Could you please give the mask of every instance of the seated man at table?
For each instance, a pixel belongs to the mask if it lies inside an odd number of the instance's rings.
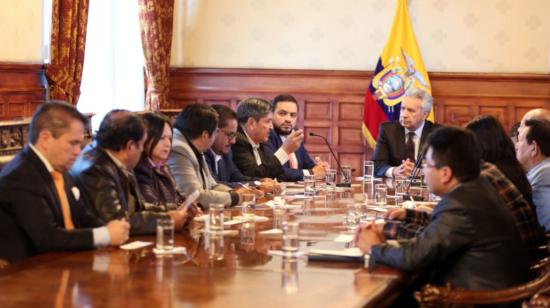
[[[538,120],[532,119],[530,120],[522,121],[522,127],[519,133],[516,145],[516,156],[524,168],[527,172],[527,176],[532,188],[532,196],[537,215],[539,222],[547,232],[550,231],[550,136],[550,122],[543,120]]]
[[[381,264],[409,272],[421,272],[430,271],[433,275],[430,282],[442,285],[450,282],[454,287],[472,290],[489,290],[506,288],[525,282],[529,277],[527,248],[520,235],[510,211],[505,207],[494,189],[488,181],[480,177],[480,155],[476,148],[474,137],[470,132],[459,128],[443,127],[433,132],[427,142],[428,149],[423,170],[426,182],[431,192],[443,198],[434,208],[430,222],[422,232],[414,238],[401,241],[396,245],[384,243],[383,235],[377,232],[374,223],[358,230],[357,241],[359,248],[370,255],[371,264]]]
[[[218,133],[218,115],[213,108],[205,104],[192,104],[185,107],[178,115],[174,124],[172,150],[168,159],[168,163],[177,185],[178,189],[185,195],[190,194],[196,190],[200,193],[197,202],[207,207],[212,203],[219,203],[228,206],[233,206],[240,203],[240,195],[248,190],[241,187],[234,189],[228,186],[218,183],[212,176],[203,154],[208,151],[212,145]]]
[[[408,91],[403,98],[401,105],[399,122],[387,122],[380,125],[376,146],[372,158],[374,162],[374,169],[375,176],[382,177],[409,176],[414,168],[415,162],[423,148],[428,135],[436,126],[431,122],[426,120],[432,108],[433,103],[433,99],[430,94],[423,90],[414,88]]]
[[[231,146],[235,143],[238,125],[236,112],[224,105],[217,104],[210,106],[215,110],[219,117],[218,128],[219,130],[211,147],[204,155],[206,161],[210,170],[211,174],[217,182],[234,188],[242,185],[247,184],[253,187],[256,181],[260,182],[260,190],[267,192],[272,192],[275,183],[270,179],[266,178],[260,179],[260,178],[243,175],[233,162],[233,156],[231,150]]]
[[[33,116],[29,131],[29,144],[0,172],[0,259],[6,259],[12,263],[36,254],[52,251],[87,249],[100,246],[119,245],[128,240],[129,224],[122,220],[112,220],[105,226],[101,220],[89,212],[80,198],[79,190],[72,185],[71,179],[67,172],[80,152],[84,137],[84,130],[88,119],[72,106],[62,102],[48,102],[40,106]]]
[[[168,217],[172,218],[176,229],[180,229],[184,224],[186,217],[184,212],[176,210],[164,211],[167,209],[146,205],[142,200],[133,170],[140,159],[146,137],[146,127],[141,117],[125,110],[113,110],[106,115],[102,121],[93,143],[88,145],[80,155],[70,171],[82,193],[82,197],[98,216],[105,221],[118,218],[125,218],[129,220],[131,228],[129,232],[133,235],[144,234],[154,234],[156,230],[156,219]]]
[[[240,169],[242,173],[248,176],[264,178],[265,177],[283,179],[284,175],[283,165],[289,160],[289,154],[295,152],[299,147],[303,139],[303,133],[299,131],[290,134],[285,141],[282,147],[274,153],[268,151],[264,143],[268,141],[270,131],[273,129],[272,121],[273,115],[271,104],[266,100],[258,98],[247,98],[239,103],[236,111],[239,125],[237,135],[236,143],[232,146],[233,158],[235,165]]]
[[[272,153],[276,153],[280,149],[284,150],[283,145],[287,138],[291,138],[293,134],[298,133],[302,134],[301,130],[296,129],[296,123],[298,115],[298,104],[294,96],[283,94],[275,97],[272,104],[274,109],[273,122],[273,130],[270,132],[268,141],[264,145],[267,150]],[[301,141],[297,150],[288,154],[289,160],[283,165],[284,171],[284,176],[283,180],[290,181],[298,181],[303,180],[303,176],[313,174],[320,178],[324,176],[325,168],[328,167],[328,163],[320,161],[314,161],[310,156],[303,143]]]

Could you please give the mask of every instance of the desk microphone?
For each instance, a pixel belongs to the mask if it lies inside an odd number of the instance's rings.
[[[323,136],[310,131],[309,136],[318,137],[322,139],[325,143],[329,149],[332,156],[335,160],[337,164],[338,168],[338,170],[344,179],[346,178],[346,175],[344,174],[341,166],[340,163],[327,139]],[[335,185],[339,186],[337,187],[351,187],[351,183],[339,183]],[[345,179],[349,182],[351,182],[351,179]]]
[[[413,169],[411,172],[411,173],[408,178],[408,182],[409,184],[407,188],[406,186],[406,191],[408,192],[413,180],[417,177],[421,169],[422,161],[423,161],[426,154],[427,150],[428,147],[424,147],[421,152],[419,156],[418,156]]]

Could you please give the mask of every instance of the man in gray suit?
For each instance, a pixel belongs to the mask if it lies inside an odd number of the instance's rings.
[[[192,104],[184,108],[178,115],[174,124],[173,140],[171,153],[169,157],[168,164],[174,177],[179,190],[186,195],[198,190],[200,194],[197,201],[205,207],[212,203],[220,203],[226,206],[232,206],[238,204],[240,200],[240,195],[248,191],[243,188],[233,189],[225,185],[217,183],[211,174],[203,154],[212,146],[218,132],[218,122],[219,118],[215,110],[211,107],[205,104]]]
[[[516,144],[516,155],[519,161],[527,172],[527,177],[532,187],[533,193],[533,203],[535,206],[537,215],[540,225],[544,227],[546,231],[550,230],[550,195],[550,122],[542,119],[533,119],[522,121],[522,127],[519,132],[518,141]]]

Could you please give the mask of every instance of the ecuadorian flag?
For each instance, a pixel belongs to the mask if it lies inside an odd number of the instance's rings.
[[[401,100],[407,89],[412,87],[425,89],[431,95],[431,87],[428,77],[413,30],[408,13],[407,0],[398,0],[398,5],[389,38],[379,59],[371,81],[366,92],[365,98],[362,131],[369,145],[374,149],[378,132],[379,126],[382,122],[399,120]],[[433,121],[433,107],[428,119]]]

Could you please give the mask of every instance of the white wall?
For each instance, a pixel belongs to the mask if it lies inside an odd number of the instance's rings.
[[[42,0],[0,0],[0,40],[1,44],[0,51],[0,62],[42,63]]]
[[[398,0],[176,0],[174,36],[171,61],[174,66],[197,67],[274,68],[338,69],[372,70],[386,41]],[[550,72],[550,0],[409,0],[409,8],[415,32],[428,70],[448,72],[525,72],[546,73]]]

